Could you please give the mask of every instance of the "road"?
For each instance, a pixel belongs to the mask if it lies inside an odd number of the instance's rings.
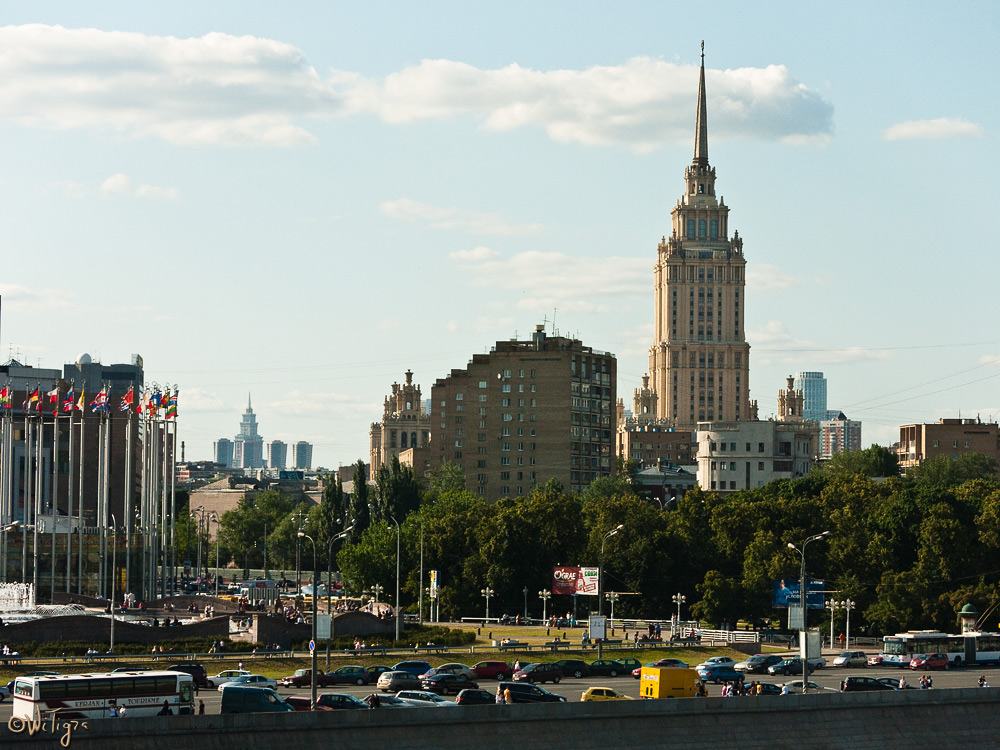
[[[607,686],[633,698],[639,698],[639,681],[628,675],[615,678],[601,677],[576,679],[569,678],[556,685],[548,683],[542,686],[551,692],[563,695],[571,702],[579,702],[582,694],[589,686]],[[897,679],[904,674],[909,684],[916,685],[923,672],[904,669],[877,667],[843,669],[826,667],[813,673],[809,679],[825,687],[839,692],[840,683],[846,675],[861,674],[878,678],[888,676]],[[935,689],[977,687],[979,675],[985,675],[990,685],[1000,686],[1000,667],[991,666],[932,672]],[[195,702],[204,701],[207,715],[220,713],[221,693],[216,689],[204,689],[199,692]],[[343,686],[321,689],[317,692],[343,692],[362,698],[374,691],[374,686]],[[786,680],[802,679],[800,675],[786,678],[752,675],[748,675],[747,680],[755,679],[759,681],[780,684]],[[10,716],[12,702],[9,698],[0,705],[0,721],[5,723]],[[279,694],[307,696],[311,693],[308,688],[298,689],[279,688]],[[721,693],[721,686],[709,684],[709,696],[718,697]],[[483,680],[481,688],[494,692],[495,682]]]

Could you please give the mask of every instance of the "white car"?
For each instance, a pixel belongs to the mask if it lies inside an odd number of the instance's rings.
[[[864,667],[868,665],[868,658],[864,651],[845,651],[835,658],[833,662],[833,666],[838,667]]]
[[[827,662],[825,657],[819,657],[807,659],[807,661],[813,670],[822,668],[826,666]]]
[[[808,681],[807,684],[809,693],[835,693],[839,692],[838,690],[820,685],[820,684],[813,681]],[[802,692],[802,679],[783,683],[788,686],[792,693],[798,694]]]
[[[236,678],[231,681],[224,683],[217,688],[221,693],[225,687],[256,687],[277,689],[277,684],[275,680],[262,675],[248,674]]]
[[[219,687],[224,684],[232,681],[239,677],[253,674],[246,670],[225,670],[214,676],[207,677],[208,684],[212,687]]]
[[[459,707],[456,703],[446,700],[435,693],[429,691],[413,690],[404,690],[396,693],[396,698],[415,707]]]
[[[719,656],[715,657],[712,657],[702,663],[695,666],[695,669],[701,669],[713,666],[725,666],[734,667],[737,662],[732,658],[724,656]]]

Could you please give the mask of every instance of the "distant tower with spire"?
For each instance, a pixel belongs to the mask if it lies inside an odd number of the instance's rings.
[[[256,417],[253,411],[250,394],[248,394],[248,405],[242,416],[239,434],[235,436],[233,448],[233,467],[255,469],[264,467],[264,452],[263,439],[258,433]]]
[[[745,341],[744,320],[745,298],[745,263],[742,240],[735,231],[730,239],[728,223],[729,208],[716,194],[716,171],[709,163],[704,47],[702,43],[693,161],[684,171],[685,192],[671,211],[672,225],[670,235],[661,239],[654,268],[655,290],[654,344],[649,348],[649,370],[656,395],[657,416],[679,429],[697,429],[697,422],[753,420],[754,416],[749,399],[749,344]]]

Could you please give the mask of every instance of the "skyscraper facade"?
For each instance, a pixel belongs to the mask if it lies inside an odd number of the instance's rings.
[[[804,418],[814,420],[818,422],[829,419],[827,404],[827,381],[822,372],[797,372],[794,378],[794,387],[802,392],[804,396]]]
[[[287,444],[279,440],[273,440],[268,445],[268,466],[272,469],[285,469],[287,456]]]
[[[253,411],[251,401],[248,394],[248,405],[242,417],[239,434],[235,437],[233,467],[254,469],[264,467],[264,458],[263,439],[258,433],[258,428],[255,415]]]
[[[312,465],[313,445],[305,441],[299,441],[293,445],[293,468],[301,470],[312,470]]]
[[[214,462],[221,465],[226,468],[233,468],[234,452],[234,442],[227,438],[221,438],[213,443],[213,458]]]
[[[684,173],[685,192],[671,211],[672,225],[670,236],[661,239],[654,268],[655,290],[654,344],[649,351],[649,367],[657,400],[657,415],[678,429],[695,429],[699,421],[752,419],[749,397],[749,346],[744,335],[745,265],[743,242],[736,231],[729,239],[729,209],[716,192],[716,171],[709,163],[704,57],[703,53],[699,81],[694,157]]]

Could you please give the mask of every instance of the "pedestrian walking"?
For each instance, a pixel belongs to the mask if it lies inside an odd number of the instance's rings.
[[[504,693],[502,688],[499,684],[496,692],[495,703],[498,705],[505,705],[505,700]]]
[[[198,713],[200,715],[204,715],[206,710],[205,704],[203,700],[199,700],[199,704]]]
[[[511,704],[511,692],[509,688],[505,688],[503,692],[504,704]]]

